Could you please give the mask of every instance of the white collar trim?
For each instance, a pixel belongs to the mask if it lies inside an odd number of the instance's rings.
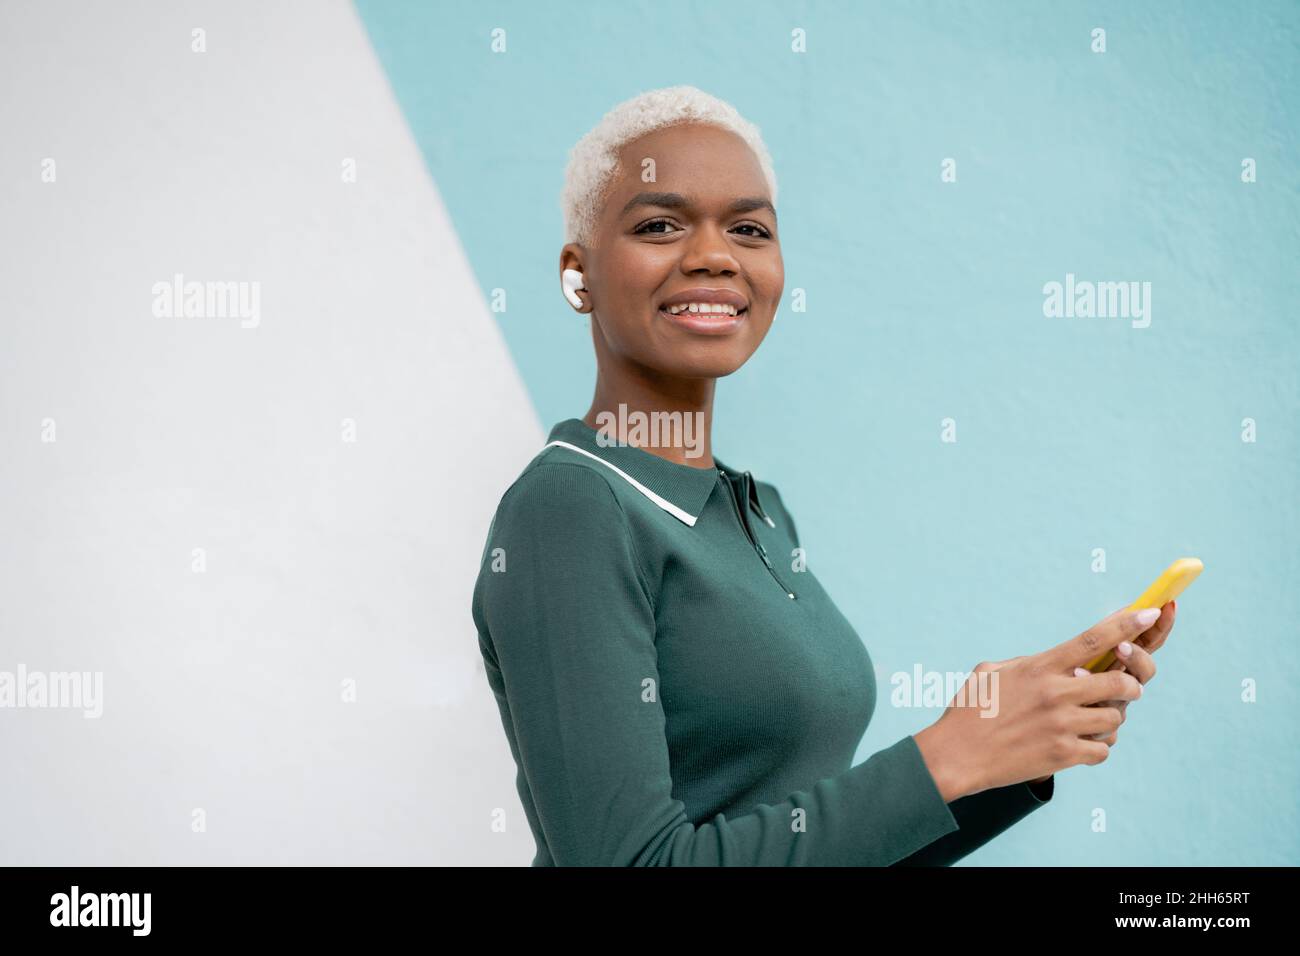
[[[689,526],[693,527],[697,520],[697,516],[693,516],[662,497],[614,465],[597,455],[567,442],[557,440],[547,444],[542,451],[554,446],[560,446],[588,457],[599,462],[612,470],[625,480],[659,507],[671,514]]]

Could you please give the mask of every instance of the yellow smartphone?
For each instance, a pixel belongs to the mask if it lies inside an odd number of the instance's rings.
[[[1175,598],[1203,571],[1203,562],[1196,558],[1179,558],[1172,563],[1142,595],[1125,610],[1132,611],[1147,608],[1159,608]],[[1116,658],[1113,648],[1094,660],[1087,665],[1087,670],[1093,673],[1100,673],[1109,668]]]

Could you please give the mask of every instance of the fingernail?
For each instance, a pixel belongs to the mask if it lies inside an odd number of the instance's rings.
[[[1145,628],[1154,623],[1160,614],[1159,608],[1148,608],[1138,611],[1133,618],[1136,624]]]
[[[1130,642],[1124,641],[1117,646],[1117,652],[1119,657],[1126,659],[1131,655],[1132,649]]]
[[[1079,677],[1084,677],[1089,676],[1090,672],[1086,669],[1082,667],[1076,667],[1074,671],[1074,676]]]

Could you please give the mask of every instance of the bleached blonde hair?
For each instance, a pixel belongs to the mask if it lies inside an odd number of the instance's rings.
[[[627,143],[651,131],[686,122],[704,123],[732,131],[748,144],[758,159],[770,190],[770,200],[776,205],[777,185],[773,164],[758,127],[743,117],[732,105],[693,86],[679,85],[644,92],[615,106],[570,151],[561,200],[565,226],[565,241],[591,246],[596,223],[616,172],[618,150]]]

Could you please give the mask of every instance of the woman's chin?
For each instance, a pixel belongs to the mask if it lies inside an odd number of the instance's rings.
[[[753,355],[762,340],[755,342],[751,334],[713,335],[698,335],[679,329],[672,329],[671,334],[654,335],[650,354],[646,354],[641,363],[664,375],[676,378],[722,378],[739,370]]]
[[[717,349],[714,354],[698,354],[689,356],[677,355],[668,367],[659,369],[665,374],[677,378],[705,378],[714,379],[729,376],[741,368],[749,356],[748,352],[742,356],[725,353],[732,350]]]

